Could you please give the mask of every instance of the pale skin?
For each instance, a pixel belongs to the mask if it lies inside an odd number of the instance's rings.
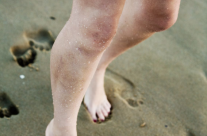
[[[176,21],[178,14],[180,0],[125,0],[99,0],[74,0],[71,16],[69,20],[61,31],[54,44],[51,54],[51,80],[54,109],[54,117],[49,124],[46,130],[46,136],[77,136],[76,127],[77,115],[83,98],[84,96],[84,102],[87,107],[92,119],[95,123],[98,118],[103,122],[110,112],[111,105],[107,99],[104,89],[104,75],[106,68],[112,60],[128,49],[136,45],[149,37],[156,32],[165,30],[171,27]]]

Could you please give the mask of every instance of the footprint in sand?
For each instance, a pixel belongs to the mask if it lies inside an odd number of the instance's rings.
[[[32,47],[28,46],[16,45],[17,46],[12,46],[10,49],[10,51],[14,59],[20,66],[24,67],[29,65],[30,64],[34,63],[37,53],[36,52]]]
[[[141,104],[143,104],[143,102],[141,98],[141,96],[137,90],[136,90],[135,86],[131,81],[124,77],[118,74],[107,68],[104,79],[104,82],[105,86],[104,86],[107,97],[108,95],[108,99],[111,103],[110,98],[115,96],[119,97],[122,101],[128,105],[129,107],[134,108],[138,107]],[[113,106],[112,105],[111,111],[108,117],[106,117],[104,122],[106,122],[112,118],[113,114],[112,115],[113,110]],[[103,123],[102,121],[98,120],[97,122],[98,124]],[[83,101],[82,103],[84,104]],[[97,117],[98,119],[98,116]]]
[[[36,58],[37,54],[37,53],[35,49],[38,49],[42,51],[48,51],[51,49],[54,42],[54,39],[51,32],[45,29],[41,29],[35,32],[25,32],[24,35],[23,35],[28,44],[26,45],[20,45],[12,46],[10,49],[10,51],[14,59],[19,65],[23,67],[28,66],[32,67],[30,68],[35,68],[36,70],[39,68],[36,68],[29,64],[35,63],[34,62]]]
[[[141,96],[137,90],[135,89],[135,85],[129,80],[122,76],[116,73],[109,69],[107,69],[105,77],[105,90],[111,91],[115,91],[115,93],[119,95],[121,99],[127,103],[128,105],[129,106],[133,108],[137,107],[141,104],[143,104],[143,101],[141,100]],[[112,88],[114,89],[111,89]]]
[[[0,92],[0,118],[7,117],[11,117],[11,115],[15,115],[19,114],[19,110],[18,110],[17,106],[15,106],[13,102],[11,100],[6,93],[2,92]]]
[[[34,32],[25,32],[23,36],[27,42],[30,46],[40,50],[43,51],[49,51],[52,47],[54,43],[55,40],[51,32],[51,31],[44,29],[39,29],[38,31]]]

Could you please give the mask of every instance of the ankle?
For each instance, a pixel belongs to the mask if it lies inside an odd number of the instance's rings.
[[[98,66],[95,73],[105,73],[107,66]]]
[[[46,136],[69,136],[67,135],[72,136],[77,136],[76,127],[76,123],[72,124],[74,125],[63,124],[65,123],[58,124],[54,122],[54,120],[53,118],[48,126],[47,131],[48,131]]]

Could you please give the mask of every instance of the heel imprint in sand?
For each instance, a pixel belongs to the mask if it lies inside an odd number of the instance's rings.
[[[10,52],[12,55],[14,59],[20,66],[24,67],[29,65],[30,64],[34,63],[37,53],[36,52],[32,47],[28,46],[24,45],[26,46],[16,45],[18,46],[13,46],[10,48]]]
[[[19,114],[19,111],[16,105],[14,105],[14,104],[9,97],[5,92],[0,92],[0,118],[7,117],[12,117],[10,116]]]
[[[25,32],[23,36],[27,42],[30,46],[40,50],[43,51],[49,51],[52,47],[54,43],[55,40],[51,32],[51,31],[44,29],[40,29],[36,32]]]
[[[107,69],[105,77],[105,81],[106,87],[105,85],[106,90],[110,90],[119,95],[121,100],[122,100],[126,103],[127,103],[129,107],[134,108],[138,107],[138,106],[143,104],[143,102],[141,96],[141,95],[136,88],[133,82],[132,82],[128,79],[121,75],[109,69]]]

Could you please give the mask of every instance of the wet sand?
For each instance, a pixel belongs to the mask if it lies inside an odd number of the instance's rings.
[[[179,15],[177,23],[171,29],[156,34],[139,45],[129,50],[110,64],[106,73],[105,80],[105,86],[108,97],[113,106],[113,113],[111,119],[104,123],[96,124],[91,121],[87,112],[83,105],[80,109],[77,126],[78,136],[207,136],[207,45],[207,26],[206,24],[207,20],[205,11],[207,7],[206,0],[194,1],[182,1]],[[40,28],[45,28],[51,31],[55,38],[66,22],[70,15],[72,1],[38,0],[33,1],[21,0],[17,1],[13,0],[8,1],[2,0],[0,6],[0,72],[0,92],[5,92],[17,107],[19,111],[19,115],[12,115],[10,119],[0,118],[0,136],[43,136],[46,127],[53,116],[53,111],[49,69],[49,65],[50,51],[45,52],[37,50],[36,60],[33,65],[36,69],[27,67],[23,68],[18,65],[14,60],[9,50],[14,45],[23,46],[28,44],[23,37],[24,32],[32,32],[36,31]],[[10,100],[2,102],[10,103]],[[24,74],[25,78],[19,77]]]

